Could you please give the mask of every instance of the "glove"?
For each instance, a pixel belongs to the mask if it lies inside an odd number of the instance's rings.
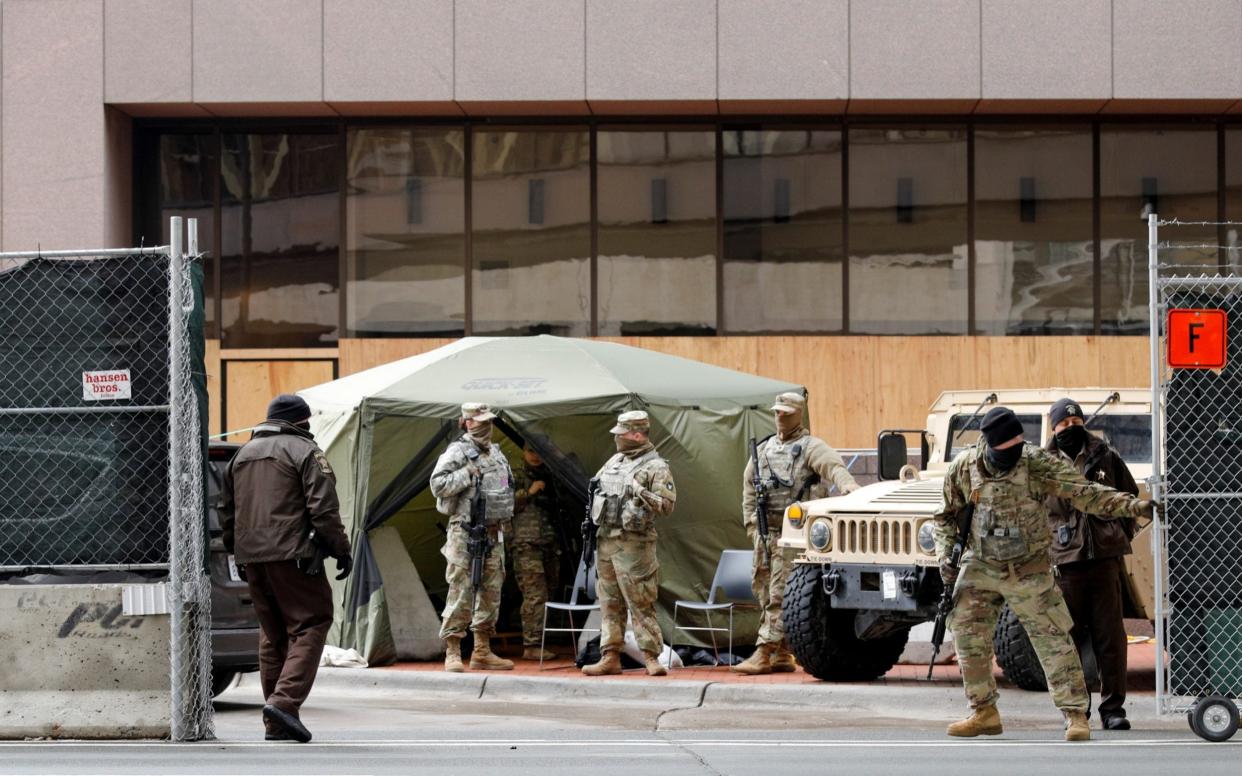
[[[248,578],[245,566],[240,564],[236,566],[238,574],[240,581],[244,582],[248,582]]]
[[[843,495],[847,495],[854,492],[860,487],[856,485],[846,485],[837,489]]]
[[[337,568],[339,573],[334,578],[339,581],[344,580],[350,575],[353,565],[353,561],[351,555],[345,555],[335,559]]]
[[[939,560],[939,570],[942,581],[946,586],[954,586],[960,572],[960,568],[950,565],[946,556]]]
[[[1154,519],[1159,506],[1157,503],[1151,500],[1139,500],[1140,516],[1150,519]]]

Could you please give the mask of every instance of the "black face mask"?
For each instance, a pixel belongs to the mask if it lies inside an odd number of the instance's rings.
[[[1017,444],[1006,449],[998,450],[991,447],[986,448],[985,457],[992,469],[999,473],[1006,472],[1014,467],[1022,457],[1023,444]]]
[[[1088,433],[1083,425],[1071,425],[1055,434],[1058,448],[1072,458],[1077,456],[1086,444]]]

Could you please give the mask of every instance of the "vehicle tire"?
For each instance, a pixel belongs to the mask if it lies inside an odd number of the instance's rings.
[[[1047,691],[1046,679],[1042,666],[1026,632],[1020,621],[1007,604],[1003,609],[998,619],[993,638],[993,644],[998,663],[1008,679],[1021,689],[1033,691]]]
[[[1192,708],[1191,710],[1187,712],[1187,720],[1190,728],[1196,736],[1202,737],[1197,725],[1195,718],[1195,709]]]
[[[214,698],[218,696],[231,686],[238,675],[235,671],[221,670],[213,668],[212,675],[212,697]]]
[[[997,660],[1007,679],[1022,689],[1032,691],[1047,691],[1047,684],[1043,668],[1024,628],[1009,606],[1005,605],[997,622],[993,638],[993,645]],[[1099,675],[1095,657],[1089,650],[1083,661],[1084,676],[1089,691],[1098,691]]]
[[[855,610],[832,609],[821,585],[821,567],[813,565],[795,565],[786,586],[783,616],[787,641],[799,664],[810,674],[824,681],[869,681],[884,675],[897,661],[905,647],[908,637],[908,630],[880,638],[865,641],[857,638],[854,631]]]
[[[1228,740],[1237,732],[1239,725],[1239,712],[1237,707],[1230,699],[1217,695],[1212,695],[1204,698],[1198,702],[1192,712],[1193,718],[1193,729],[1203,739],[1212,742],[1223,742]]]

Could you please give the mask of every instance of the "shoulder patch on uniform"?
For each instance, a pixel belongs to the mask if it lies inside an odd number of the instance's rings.
[[[316,450],[313,455],[318,465],[325,474],[333,474],[332,469],[324,453],[320,450]]]

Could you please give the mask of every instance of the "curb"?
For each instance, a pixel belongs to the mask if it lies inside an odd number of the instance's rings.
[[[487,679],[481,696],[483,700],[500,701],[582,701],[587,702],[604,701],[620,703],[655,705],[666,708],[679,707],[697,707],[701,705],[708,682],[696,681],[593,680],[491,675]]]

